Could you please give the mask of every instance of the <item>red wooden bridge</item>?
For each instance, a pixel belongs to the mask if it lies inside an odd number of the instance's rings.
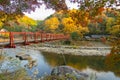
[[[33,43],[46,42],[58,40],[69,39],[69,35],[59,34],[48,33],[42,32],[0,32],[0,46],[3,46],[9,48],[15,48],[16,47],[16,43],[17,44],[30,45],[28,44]]]

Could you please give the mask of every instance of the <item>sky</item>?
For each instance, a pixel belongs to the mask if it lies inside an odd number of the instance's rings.
[[[24,13],[25,15],[35,20],[43,20],[52,14],[54,14],[55,11],[52,9],[45,9],[45,5],[43,4],[40,8],[36,8],[35,12],[28,13]],[[69,0],[66,0],[66,3],[69,9],[78,8],[77,5],[77,3],[73,4],[75,3],[70,3]]]
[[[25,15],[35,20],[43,20],[55,12],[54,10],[50,9],[45,9],[45,5],[42,5],[40,8],[36,8],[35,12],[28,13],[24,13]]]

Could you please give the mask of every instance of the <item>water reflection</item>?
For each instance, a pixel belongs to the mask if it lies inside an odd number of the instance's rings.
[[[71,66],[80,70],[81,71],[88,73],[91,73],[89,74],[93,73],[97,75],[97,80],[120,80],[120,74],[116,72],[116,71],[120,69],[120,66],[116,66],[116,69],[111,69],[107,68],[105,62],[106,58],[102,56],[79,56],[67,55],[63,55],[65,56],[67,65]],[[50,66],[51,64],[51,66],[62,65],[64,63],[63,58],[61,55],[61,54],[45,53],[43,54]]]

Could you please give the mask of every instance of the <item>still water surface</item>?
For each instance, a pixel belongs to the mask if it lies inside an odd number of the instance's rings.
[[[19,53],[25,53],[30,55],[33,59],[37,61],[37,66],[32,68],[33,69],[30,69],[26,68],[28,75],[32,76],[35,70],[37,69],[39,71],[39,75],[38,73],[37,77],[40,77],[47,74],[50,74],[51,71],[55,66],[66,65],[70,66],[79,70],[85,73],[92,75],[96,75],[97,79],[98,80],[120,80],[120,66],[119,66],[115,69],[111,70],[113,69],[108,69],[106,66],[105,61],[105,57],[99,56],[100,57],[96,56],[80,56],[66,55],[50,53],[44,53],[37,50],[27,49],[23,49],[19,47],[18,48],[12,49],[4,49],[4,53],[5,52],[7,56],[14,57],[15,59],[15,55]],[[20,62],[20,64],[23,68],[28,62],[27,60],[24,60]],[[3,65],[5,65],[4,63]]]

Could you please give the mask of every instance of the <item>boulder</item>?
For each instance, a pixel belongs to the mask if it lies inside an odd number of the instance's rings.
[[[58,66],[54,68],[53,68],[51,72],[51,75],[57,76],[61,76],[68,77],[68,79],[71,78],[70,80],[75,80],[73,79],[78,80],[88,80],[89,75],[85,74],[86,73],[80,72],[80,71],[69,66]]]

